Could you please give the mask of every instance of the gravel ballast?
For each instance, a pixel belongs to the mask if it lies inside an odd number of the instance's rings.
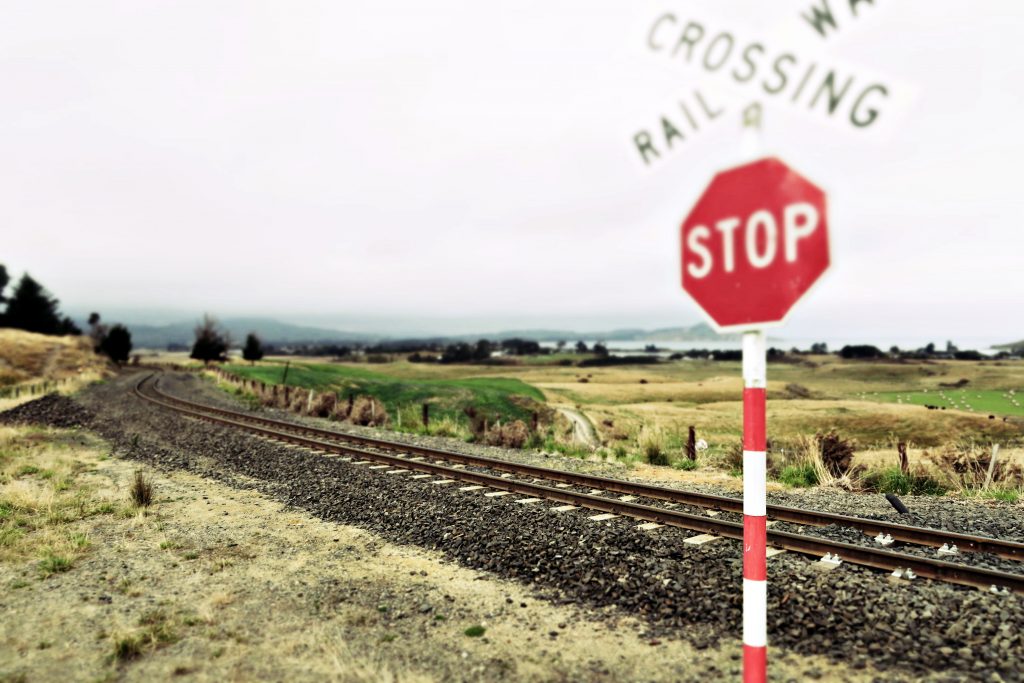
[[[66,420],[85,424],[113,443],[119,456],[140,459],[161,467],[189,469],[239,485],[253,486],[320,517],[369,529],[393,541],[437,549],[464,565],[527,583],[550,599],[616,610],[646,619],[652,635],[680,637],[705,646],[740,638],[741,544],[724,540],[694,547],[681,543],[690,533],[665,527],[652,533],[636,529],[635,521],[620,518],[600,523],[589,520],[586,511],[552,513],[550,504],[519,505],[513,496],[495,498],[382,473],[181,416],[143,402],[131,393],[137,374],[92,387],[76,402],[37,401],[18,407],[18,419],[54,424]],[[808,559],[787,553],[769,560],[769,631],[771,643],[801,653],[820,654],[858,666],[872,665],[908,675],[939,671],[954,680],[1022,680],[1018,662],[1024,660],[1024,599],[927,581],[892,584],[883,573],[849,565],[823,573]],[[194,380],[184,380],[164,388],[184,398],[197,398],[181,392]]]

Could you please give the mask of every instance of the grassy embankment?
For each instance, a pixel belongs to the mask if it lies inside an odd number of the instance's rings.
[[[48,390],[54,387],[62,393],[70,393],[90,382],[103,377],[110,370],[107,361],[93,352],[90,338],[78,336],[56,336],[42,335],[10,328],[0,328],[0,410],[6,410],[19,403],[36,398],[43,389],[42,383],[46,382]],[[25,390],[32,386],[39,391],[34,395]],[[14,388],[22,388],[20,396],[14,397]]]
[[[342,400],[349,395],[370,396],[380,401],[388,411],[393,427],[411,429],[421,425],[422,404],[430,404],[430,420],[437,425],[458,426],[459,436],[467,436],[466,425],[470,422],[465,410],[471,408],[493,420],[522,420],[529,424],[533,412],[544,399],[543,392],[518,379],[503,377],[453,377],[443,378],[421,377],[398,377],[376,369],[390,367],[374,365],[372,370],[365,365],[291,363],[287,371],[287,385],[319,391],[335,391]],[[284,364],[264,363],[254,366],[237,364],[224,367],[228,372],[269,384],[280,384],[284,378]]]
[[[1015,402],[1024,390],[1024,362],[904,362],[847,361],[831,356],[815,356],[796,363],[771,363],[769,370],[768,430],[774,445],[774,456],[783,462],[802,460],[813,444],[813,435],[833,431],[854,444],[856,464],[883,473],[894,490],[928,488],[890,475],[896,460],[896,443],[905,441],[914,470],[935,468],[934,455],[955,452],[981,456],[995,443],[1002,444],[1001,458],[1013,463],[1022,461],[1022,426],[1012,418],[1022,414]],[[316,365],[310,376],[289,374],[289,382],[304,386],[370,386],[374,381],[393,388],[379,394],[386,403],[413,386],[420,393],[409,395],[413,402],[442,387],[489,387],[499,394],[507,387],[536,386],[550,405],[576,406],[593,422],[604,446],[595,453],[562,440],[558,445],[550,440],[544,446],[587,457],[612,458],[627,462],[665,462],[687,469],[694,468],[683,455],[689,424],[710,444],[697,466],[734,470],[742,423],[740,363],[684,360],[652,366],[582,368],[528,360],[518,366],[495,366],[416,364],[400,361],[370,366],[352,363]],[[783,475],[788,465],[781,464],[776,475],[790,485],[801,485],[815,481],[806,462]],[[264,379],[280,378],[282,365],[231,368]],[[949,397],[946,410],[927,410],[923,406],[942,396]],[[962,391],[950,387],[965,381]],[[466,402],[477,400],[463,393]]]

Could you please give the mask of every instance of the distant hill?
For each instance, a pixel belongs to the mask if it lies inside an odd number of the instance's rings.
[[[513,338],[522,338],[545,342],[588,340],[597,340],[609,343],[621,341],[647,342],[702,341],[738,340],[738,335],[720,335],[704,322],[688,327],[666,328],[651,330],[632,328],[583,332],[571,330],[539,329],[506,330],[500,332],[445,336],[414,337],[424,342],[447,343],[454,341],[475,341],[482,338],[497,340]],[[222,318],[219,323],[228,331],[235,345],[242,343],[249,332],[257,333],[264,343],[277,346],[312,343],[370,344],[383,341],[414,338],[410,336],[392,336],[368,333],[357,333],[286,323],[270,318]],[[172,344],[190,346],[194,340],[194,329],[199,319],[163,325],[146,325],[126,323],[131,332],[135,348],[163,349]]]
[[[253,332],[260,336],[264,343],[274,345],[329,342],[344,343],[377,341],[383,337],[376,335],[358,334],[324,328],[302,326],[290,324],[267,318],[225,318],[220,321],[221,326],[228,331],[235,345],[242,343],[248,333]],[[190,346],[194,340],[194,328],[199,321],[180,322],[159,326],[128,324],[134,346],[140,348],[162,349],[171,344],[177,344]]]
[[[1004,350],[1013,353],[1020,353],[1024,352],[1024,340],[1019,340],[1021,341],[998,345],[994,345],[992,348],[999,350]]]
[[[587,340],[595,340],[607,342],[628,341],[670,342],[679,341],[718,341],[739,339],[739,335],[723,335],[716,332],[707,323],[699,323],[692,326],[646,330],[638,328],[627,328],[604,331],[593,331],[585,332],[566,330],[538,329],[507,330],[492,334],[472,335],[460,335],[458,339],[473,340],[481,338],[504,339],[517,337],[544,342]]]

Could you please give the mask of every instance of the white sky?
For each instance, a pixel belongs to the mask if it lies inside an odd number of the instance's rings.
[[[630,137],[670,112],[697,87],[725,102],[713,79],[644,50],[647,27],[665,11],[762,38],[775,53],[786,49],[892,83],[894,104],[867,135],[768,100],[765,145],[830,191],[834,269],[795,311],[782,335],[867,335],[1014,338],[1024,336],[1020,318],[1024,240],[1020,165],[1024,156],[1024,6],[1017,0],[879,0],[859,3],[860,19],[850,20],[846,0],[831,0],[842,30],[824,42],[799,18],[813,0],[738,0],[606,3],[560,0],[484,3],[462,0],[367,2],[5,2],[0,40],[0,259],[17,276],[27,268],[73,310],[165,309],[275,315],[308,322],[390,320],[439,331],[535,325],[600,327],[690,324],[701,316],[678,287],[678,225],[713,173],[735,160],[739,143],[738,113],[730,112],[648,169],[640,163]],[[895,101],[909,95],[912,103],[898,114]]]

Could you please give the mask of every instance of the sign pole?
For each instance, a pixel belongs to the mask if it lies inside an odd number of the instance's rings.
[[[763,330],[744,332],[742,341],[743,391],[743,483],[744,503],[743,602],[743,683],[764,683],[767,679],[767,589],[766,544],[766,483],[767,465],[766,442],[766,374],[767,352],[766,336]]]

